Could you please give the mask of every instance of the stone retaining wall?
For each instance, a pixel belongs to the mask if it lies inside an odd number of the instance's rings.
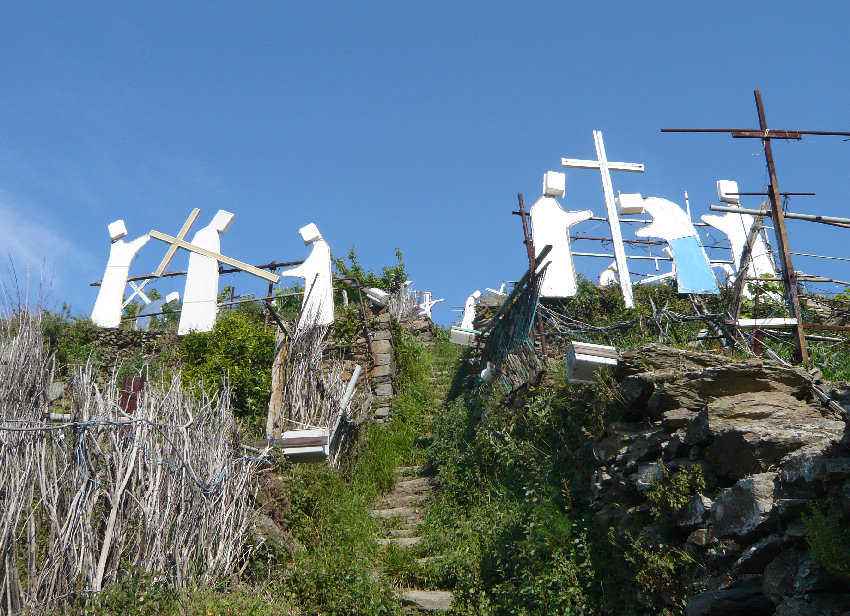
[[[828,573],[808,551],[802,515],[813,508],[850,515],[850,438],[844,418],[824,406],[811,394],[812,377],[806,371],[763,360],[731,361],[727,358],[652,345],[624,355],[617,368],[618,396],[626,415],[593,444],[598,466],[591,481],[592,503],[597,525],[626,537],[626,531],[659,547],[674,541],[694,560],[678,581],[692,596],[685,612],[690,616],[730,614],[843,614],[850,609],[846,583]],[[672,475],[699,464],[707,470],[711,480],[666,522],[651,519],[647,494],[667,475]],[[841,405],[850,402],[850,384],[821,384]]]

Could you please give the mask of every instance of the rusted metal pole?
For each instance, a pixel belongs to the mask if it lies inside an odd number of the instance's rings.
[[[782,276],[791,316],[797,320],[797,324],[794,329],[795,360],[799,362],[807,362],[809,358],[806,346],[801,313],[799,305],[797,290],[797,276],[793,266],[788,240],[775,165],[772,152],[770,133],[767,124],[760,90],[756,89],[754,93],[758,112],[760,127],[763,132],[762,140],[770,181],[769,191],[770,195],[773,222],[783,271]]]
[[[527,214],[524,207],[524,203],[522,194],[518,192],[519,212],[522,222],[524,238],[523,242],[526,246],[529,263],[529,272],[535,273],[535,254],[532,237],[528,227]],[[543,358],[545,360],[548,354],[547,344],[544,327],[541,314],[537,310],[536,319],[536,327],[540,341]]]

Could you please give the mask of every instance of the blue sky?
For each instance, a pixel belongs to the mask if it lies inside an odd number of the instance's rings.
[[[364,265],[377,269],[394,261],[393,247],[400,246],[416,287],[447,299],[435,309],[435,320],[447,324],[470,292],[521,276],[527,265],[519,220],[510,214],[521,191],[528,206],[539,196],[542,173],[560,169],[560,157],[595,158],[591,130],[602,130],[610,160],[645,163],[645,174],[613,174],[614,189],[682,202],[687,189],[695,218],[715,203],[714,180],[735,178],[743,191],[761,190],[767,179],[760,142],[719,135],[661,135],[661,127],[757,127],[752,89],[762,89],[769,123],[774,128],[850,131],[850,86],[843,76],[849,54],[845,2],[586,3],[356,3],[17,2],[0,6],[0,252],[10,253],[19,275],[28,265],[33,279],[44,263],[56,303],[69,302],[75,314],[89,314],[108,253],[107,223],[123,217],[132,238],[153,229],[175,234],[193,207],[202,208],[200,228],[222,207],[238,216],[221,243],[224,254],[253,263],[299,259],[307,255],[297,228],[314,221],[339,256],[354,244]],[[809,137],[800,142],[774,143],[781,190],[818,193],[791,201],[793,211],[847,217],[845,172],[850,143],[834,137]],[[850,231],[806,223],[788,223],[792,250],[847,257]],[[568,169],[565,208],[605,213],[598,172]],[[797,258],[795,268],[849,280],[848,263]],[[152,240],[133,264],[132,274],[150,273],[161,259],[166,246]],[[222,277],[240,293],[263,290],[263,282],[242,275]],[[578,258],[577,269],[595,278],[608,261]],[[608,234],[589,221],[572,228],[573,233]],[[182,290],[180,282],[161,282],[161,291]],[[184,268],[188,257],[181,253],[172,266]]]

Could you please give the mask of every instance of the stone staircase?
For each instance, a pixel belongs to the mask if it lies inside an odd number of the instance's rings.
[[[424,466],[408,466],[396,468],[397,483],[393,491],[383,496],[372,511],[373,516],[386,520],[386,536],[377,539],[379,545],[386,549],[393,545],[396,549],[411,550],[414,555],[418,553],[424,541],[419,531],[435,489],[433,478],[428,476]],[[399,583],[399,590],[406,613],[415,614],[450,611],[453,595],[451,591],[427,588],[409,588]],[[450,379],[454,372],[449,370],[434,370],[428,378],[435,396],[428,412],[422,416],[424,423],[416,445],[424,451],[431,442],[431,425],[434,420],[432,411],[440,408],[444,402]],[[425,566],[428,562],[439,559],[439,554],[414,558],[418,566]]]
[[[387,530],[387,536],[377,540],[382,547],[394,546],[404,549],[413,549],[421,545],[424,539],[416,530],[423,520],[428,501],[434,490],[432,478],[424,475],[424,467],[402,467],[395,470],[400,479],[392,492],[384,496],[372,512],[374,516],[391,521],[393,526]],[[453,596],[450,591],[424,589],[402,589],[401,594],[403,603],[407,612],[413,613],[426,612],[447,612],[450,608]]]

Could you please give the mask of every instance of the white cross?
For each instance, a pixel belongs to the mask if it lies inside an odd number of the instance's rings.
[[[161,276],[172,260],[178,248],[182,248],[211,258],[266,280],[273,283],[279,282],[280,276],[267,272],[248,264],[215,252],[193,245],[183,239],[191,228],[200,211],[197,207],[192,212],[176,237],[170,236],[154,230],[150,231],[149,236],[171,245],[155,273],[156,276]]]
[[[605,151],[601,131],[593,131],[598,160],[586,160],[562,158],[562,167],[600,170],[609,224],[611,231],[620,284],[626,307],[630,308],[634,307],[632,288],[622,238],[622,234],[614,197],[610,174],[609,170],[644,173],[644,165],[635,163],[608,162]]]
[[[130,281],[128,284],[133,288],[133,292],[129,298],[122,304],[122,309],[132,302],[133,298],[137,295],[147,304],[151,304],[151,301],[147,295],[143,292],[144,286],[148,283],[150,279],[144,281],[141,285],[137,286],[134,282]]]

